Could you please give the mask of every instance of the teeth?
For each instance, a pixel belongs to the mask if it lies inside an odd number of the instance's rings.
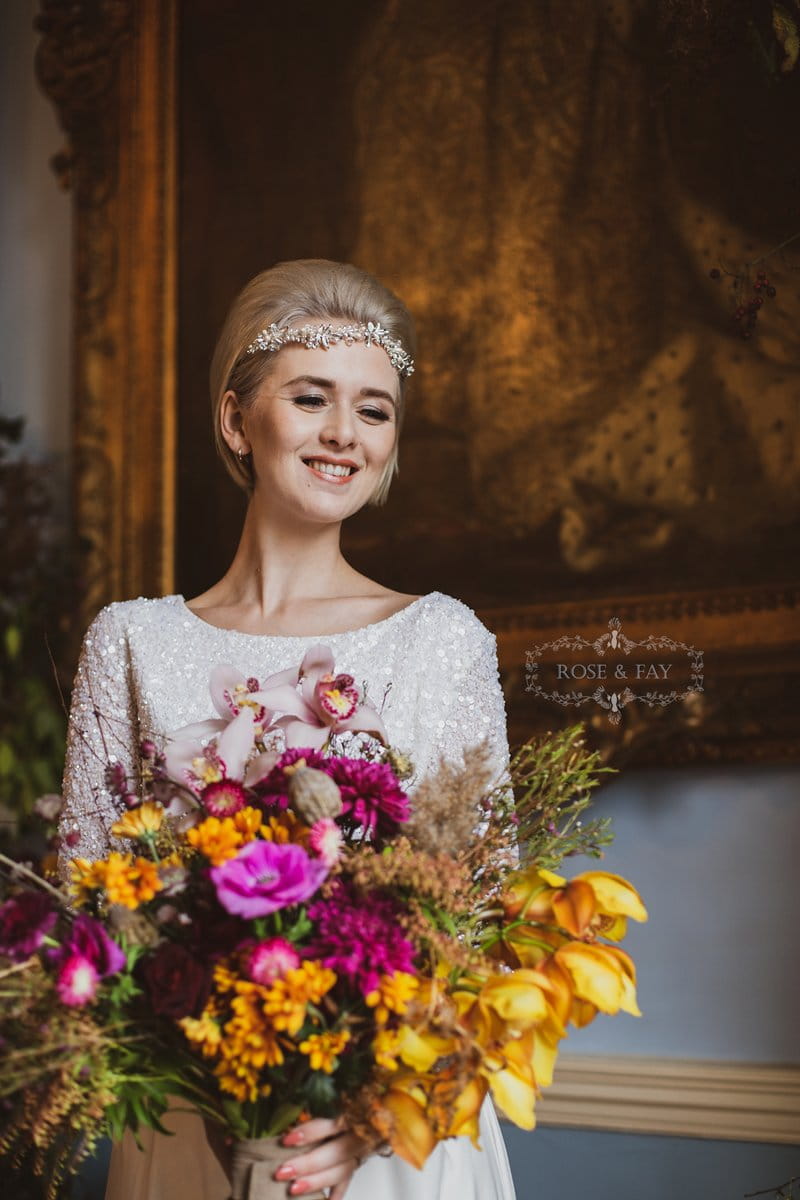
[[[308,465],[323,473],[338,476],[345,476],[351,474],[353,468],[345,466],[340,466],[317,460],[306,460]]]

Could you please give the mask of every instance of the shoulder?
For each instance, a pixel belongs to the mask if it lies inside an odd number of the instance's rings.
[[[143,597],[122,601],[114,601],[100,609],[91,622],[85,634],[85,641],[91,643],[99,639],[114,636],[124,638],[137,628],[146,629],[163,621],[165,616],[176,613],[182,600],[181,596],[169,595],[164,597],[152,598]]]
[[[426,595],[425,617],[433,632],[445,643],[454,643],[467,652],[496,649],[496,637],[467,603],[453,596],[439,592],[431,592]]]

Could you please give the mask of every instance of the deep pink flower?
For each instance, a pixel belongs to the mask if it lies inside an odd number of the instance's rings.
[[[345,829],[364,829],[370,837],[389,837],[396,833],[399,825],[410,818],[410,800],[400,785],[391,767],[385,763],[376,763],[354,758],[338,757],[329,759],[331,776],[341,789],[342,813],[338,819]]]
[[[72,954],[63,964],[56,980],[56,989],[61,1002],[72,1007],[78,1007],[91,1003],[96,994],[99,982],[98,971],[89,959],[79,954]]]
[[[284,751],[269,774],[258,784],[256,791],[263,804],[284,809],[289,806],[288,791],[290,778],[283,769],[303,757],[307,766],[326,772],[340,787],[343,809],[336,821],[347,831],[363,829],[372,837],[391,837],[410,816],[410,802],[389,765],[343,756],[327,756],[310,747],[293,747]]]
[[[321,818],[311,828],[309,836],[309,845],[318,857],[330,868],[337,862],[341,854],[343,846],[343,836],[340,828],[333,818]]]
[[[51,931],[56,922],[57,915],[50,900],[43,892],[30,890],[11,897],[0,906],[0,953],[17,962],[24,961],[39,949],[45,936]]]
[[[220,904],[230,913],[247,918],[254,918],[266,915],[288,906],[300,903],[313,895],[328,873],[328,867],[319,860],[312,860],[300,846],[293,844],[279,845],[264,841],[253,841],[243,847],[235,857],[210,871]]]
[[[253,982],[267,986],[276,980],[285,977],[288,970],[296,968],[300,962],[300,958],[293,946],[283,938],[273,938],[257,943],[249,949],[246,958],[246,969],[249,979]]]
[[[201,802],[206,812],[215,817],[222,818],[233,815],[246,805],[247,796],[244,787],[238,782],[228,779],[210,783],[204,789],[201,796]]]
[[[365,996],[375,989],[381,976],[398,971],[414,973],[414,947],[406,938],[399,923],[400,908],[394,900],[377,892],[364,897],[340,881],[336,881],[331,897],[316,902],[308,910],[309,917],[316,926],[315,936],[305,950],[306,956],[319,959],[339,975],[351,981]]]
[[[120,947],[110,937],[100,922],[85,914],[79,914],[74,921],[68,938],[64,943],[58,955],[58,959],[63,962],[75,957],[84,959],[91,963],[100,978],[119,972],[126,964],[126,956]]]

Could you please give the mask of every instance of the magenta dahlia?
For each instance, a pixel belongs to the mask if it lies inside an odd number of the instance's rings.
[[[329,759],[329,772],[340,789],[343,808],[339,821],[347,830],[363,829],[369,837],[388,838],[396,833],[399,826],[410,818],[410,803],[407,795],[400,786],[392,768],[387,764],[342,757]]]
[[[317,929],[305,951],[306,956],[320,960],[339,976],[348,979],[366,996],[376,988],[381,976],[399,971],[414,973],[414,947],[404,935],[398,920],[400,908],[393,899],[375,892],[364,898],[340,880],[336,882],[329,898],[317,901],[308,909],[308,915]]]

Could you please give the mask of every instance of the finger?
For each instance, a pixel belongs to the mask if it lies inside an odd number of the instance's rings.
[[[291,1185],[288,1193],[292,1196],[298,1196],[327,1188],[339,1188],[340,1195],[344,1196],[355,1169],[355,1160],[351,1158],[348,1163],[343,1163],[298,1179]]]
[[[297,1153],[292,1155],[284,1164],[285,1170],[292,1169],[295,1175],[305,1177],[310,1174],[336,1166],[343,1163],[354,1162],[362,1147],[359,1139],[350,1134],[342,1134],[313,1146],[306,1150],[299,1148]]]
[[[328,1118],[314,1118],[294,1126],[282,1137],[285,1145],[305,1145],[335,1136],[342,1128],[341,1117],[336,1120]]]

